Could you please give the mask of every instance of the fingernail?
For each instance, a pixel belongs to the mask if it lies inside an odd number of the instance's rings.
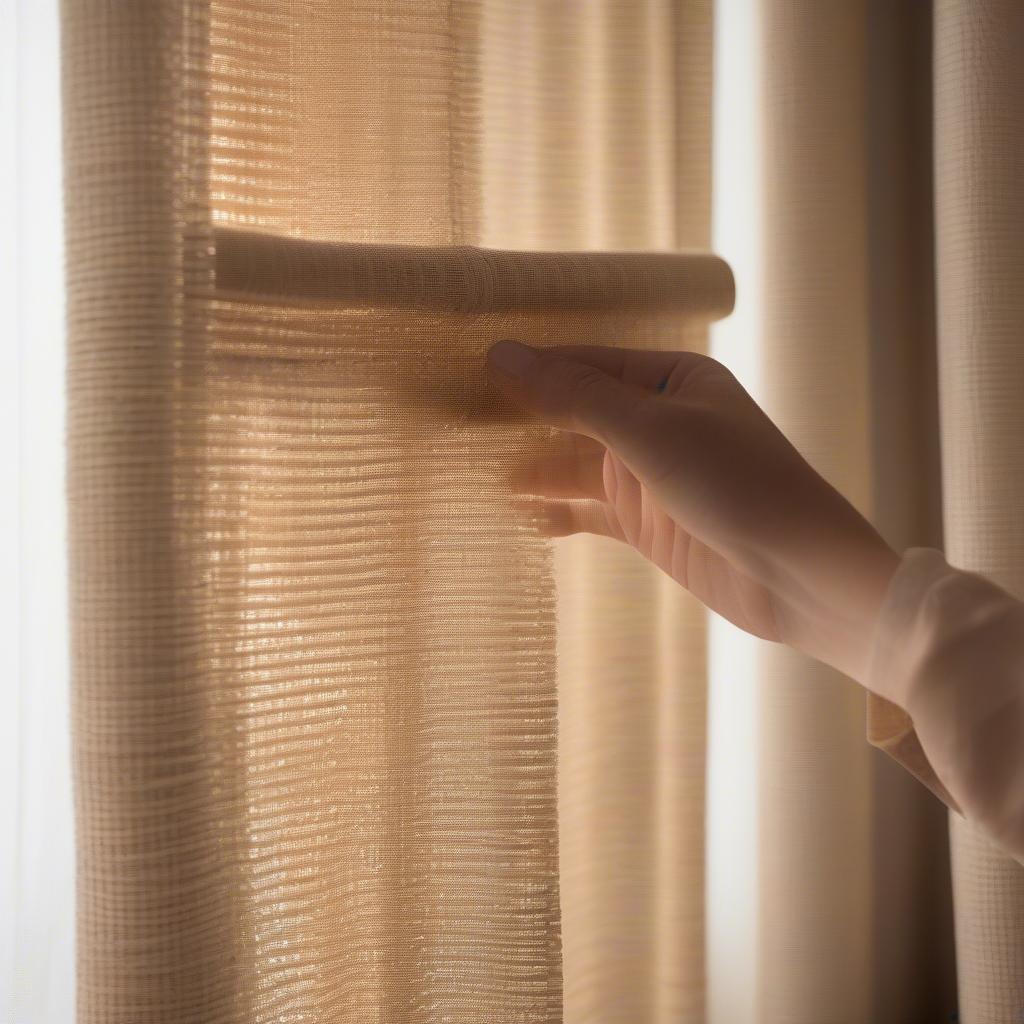
[[[497,343],[489,350],[487,357],[489,367],[502,377],[512,381],[518,381],[522,379],[530,365],[537,359],[537,352],[530,347],[515,341],[504,340]]]

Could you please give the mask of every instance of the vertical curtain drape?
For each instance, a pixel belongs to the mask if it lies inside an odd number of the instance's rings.
[[[1023,417],[1014,398],[1024,380],[1019,354],[1024,333],[1014,279],[1021,267],[1019,178],[1024,131],[1016,50],[1024,22],[1018,5],[991,0],[975,3],[822,5],[791,0],[762,2],[765,266],[764,385],[768,409],[810,460],[871,516],[896,547],[944,543],[952,563],[985,572],[1020,592],[1014,566],[1020,544]],[[941,808],[857,741],[863,724],[860,697],[833,674],[780,650],[764,653],[760,760],[762,840],[759,1007],[766,1020],[825,1019],[899,1021],[947,1017],[954,1012],[959,981],[959,1020],[995,1023],[1020,1013],[1023,970],[1021,867],[995,852],[956,815],[950,820],[955,929],[951,925],[949,866]],[[876,698],[868,700],[868,736],[926,782],[930,772],[908,718]]]
[[[761,5],[763,137],[764,305],[762,383],[766,408],[812,464],[876,521],[896,547],[941,542],[934,529],[937,425],[927,398],[934,393],[934,332],[925,311],[931,304],[930,111],[929,7],[862,2],[837,5],[768,0]],[[925,791],[864,745],[864,695],[837,673],[784,649],[764,647],[760,669],[759,810],[761,821],[758,1004],[764,1020],[845,1020],[902,1021],[946,1017],[956,1006],[952,967],[948,864],[942,808]]]
[[[1010,0],[965,5],[939,0],[935,18],[936,211],[939,366],[945,537],[950,561],[990,576],[1016,595],[1024,597],[1024,291],[1024,197],[1020,188],[1024,167],[1024,69],[1019,58],[1024,41],[1024,9]],[[995,849],[962,819],[950,818],[958,971],[964,1019],[991,1022],[1019,1017],[1024,1000],[1024,867]]]
[[[704,998],[703,825],[706,681],[704,615],[697,605],[629,551],[605,539],[579,537],[560,543],[555,562],[558,582],[561,898],[566,1018],[572,1020],[702,1021]],[[516,248],[667,250],[710,247],[710,144],[712,16],[711,2],[610,2],[582,5],[535,2],[488,5],[484,18],[485,163],[483,196],[486,243]],[[704,349],[707,331],[679,319],[665,342]],[[612,344],[637,344],[636,335],[602,334]]]
[[[284,0],[172,0],[129,6],[70,0],[64,6],[70,282],[69,414],[79,871],[79,1013],[81,1020],[552,1020],[567,1016],[698,1021],[703,1003],[703,614],[636,557],[607,543],[576,543],[555,566],[528,513],[509,508],[507,474],[546,437],[518,422],[483,385],[482,354],[494,339],[700,345],[707,321],[728,311],[733,287],[727,267],[712,258],[649,255],[708,246],[710,11],[708,4],[593,4],[581,45],[572,12],[545,5],[428,2],[300,5]],[[539,256],[526,250],[636,250],[636,256]],[[555,775],[561,723],[561,802]]]
[[[499,403],[482,378],[483,351],[498,338],[696,348],[733,300],[729,269],[710,256],[712,0],[297,2],[293,0],[63,0],[69,326],[68,415],[80,1021],[704,1021],[705,614],[627,549],[597,538],[544,541],[529,508],[509,504],[509,474],[552,439]],[[762,48],[763,392],[768,410],[811,460],[902,546],[945,540],[950,559],[1020,588],[1022,565],[1021,268],[1021,15],[1009,0],[906,5],[765,0],[751,6]],[[780,649],[763,649],[759,745],[758,1021],[901,1021],[948,1018],[959,980],[961,1021],[1007,1021],[1024,1005],[1022,872],[954,818],[951,866],[944,809],[910,774],[865,743],[864,699],[851,682]],[[910,722],[893,707],[870,701],[868,736],[927,779]]]
[[[765,408],[814,466],[866,512],[869,499],[867,282],[864,138],[866,24],[863,4],[768,3],[763,7],[764,233],[764,334],[762,358]],[[869,752],[863,734],[863,697],[851,683],[823,666],[784,648],[764,647],[761,659],[762,688],[759,789],[762,840],[760,932],[761,946],[760,1000],[766,1020],[815,1019],[840,1004],[851,1020],[870,1020],[870,811]]]

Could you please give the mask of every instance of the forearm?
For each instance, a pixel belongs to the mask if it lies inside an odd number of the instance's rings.
[[[799,515],[793,514],[789,528],[778,531],[764,546],[770,557],[770,587],[776,596],[780,637],[789,645],[864,684],[878,614],[893,575],[900,564],[900,557],[846,500],[815,474],[813,488],[807,487]]]

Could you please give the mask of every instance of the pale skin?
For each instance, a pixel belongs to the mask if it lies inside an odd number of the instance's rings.
[[[576,346],[535,348],[506,340],[488,352],[487,373],[494,384],[536,418],[560,431],[560,451],[532,465],[519,479],[519,489],[536,500],[551,533],[598,532],[629,544],[711,609],[757,637],[788,644],[863,682],[873,625],[899,557],[850,503],[811,467],[723,365],[700,354]]]
[[[493,383],[537,420],[556,428],[557,445],[519,473],[515,484],[541,527],[554,534],[598,532],[631,545],[711,609],[756,636],[786,644],[837,669],[905,709],[913,722],[914,740],[903,750],[920,769],[915,743],[949,804],[981,827],[1006,851],[1024,864],[1024,693],[1020,677],[1024,659],[1024,603],[983,577],[951,567],[939,552],[922,549],[900,557],[850,503],[813,469],[723,365],[703,355],[591,347],[534,348],[503,341],[490,350],[486,367]],[[886,671],[875,668],[881,650]]]

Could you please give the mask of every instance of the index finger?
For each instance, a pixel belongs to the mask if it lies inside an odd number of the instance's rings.
[[[592,366],[622,381],[645,389],[664,390],[668,383],[677,384],[694,368],[710,358],[700,353],[688,351],[643,350],[621,347],[589,345],[559,345],[538,347],[538,351]]]

